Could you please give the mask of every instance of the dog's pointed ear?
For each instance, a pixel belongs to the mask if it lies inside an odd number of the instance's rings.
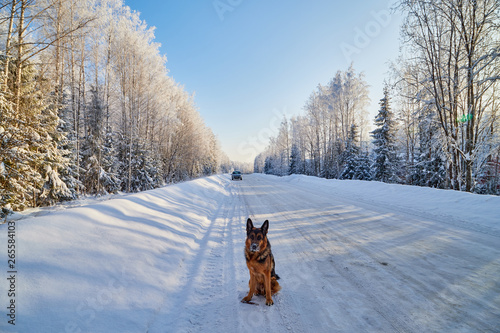
[[[270,221],[266,220],[265,221],[261,227],[262,233],[263,231],[264,236],[266,236],[269,228],[269,222]]]
[[[251,219],[249,218],[248,217],[246,229],[248,235],[254,227]]]

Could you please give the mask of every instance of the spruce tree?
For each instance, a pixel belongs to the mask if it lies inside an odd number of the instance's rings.
[[[375,119],[375,125],[377,128],[371,132],[373,139],[373,143],[375,147],[374,152],[375,157],[372,166],[372,176],[374,180],[391,183],[397,183],[399,179],[398,176],[398,162],[396,150],[395,133],[395,126],[393,114],[390,107],[390,101],[388,89],[386,86],[384,89],[384,96],[380,101],[380,109]]]
[[[59,148],[59,144],[65,139],[66,133],[59,131],[60,120],[58,116],[56,106],[48,99],[50,87],[33,65],[27,63],[23,69],[22,86],[22,96],[20,102],[20,111],[30,118],[25,129],[30,134],[25,137],[31,156],[32,178],[37,186],[33,191],[32,206],[43,206],[52,205],[61,201],[74,199],[73,193],[61,178],[60,173],[65,170],[70,161]]]
[[[368,154],[369,153],[362,153],[358,155],[355,168],[354,173],[353,179],[362,180],[370,180],[372,179],[371,174],[371,167],[370,158]]]
[[[115,136],[110,127],[108,126],[105,133],[103,146],[102,149],[102,157],[101,166],[103,170],[103,174],[101,176],[101,183],[106,192],[111,193],[116,193],[120,190],[121,184],[121,180],[119,176],[119,162],[117,157],[117,153],[115,148],[116,142]]]
[[[125,180],[122,183],[122,190],[128,192],[137,192],[154,189],[160,185],[161,175],[154,163],[153,159],[143,143],[137,142],[132,143],[131,156],[129,156],[127,150],[125,157],[130,159],[130,169],[128,169],[129,165],[128,166],[129,161],[125,160],[126,168],[121,168],[120,173],[120,177]],[[189,178],[187,174],[182,177]],[[125,145],[125,149],[129,149]],[[122,147],[122,151],[124,151],[124,147]],[[130,184],[128,181],[130,178]]]
[[[63,200],[73,199],[72,193],[60,176],[60,172],[66,168],[69,161],[58,148],[58,143],[65,139],[65,134],[59,131],[59,119],[55,108],[46,97],[48,93],[44,89],[45,81],[36,70],[35,66],[26,61],[19,80],[13,75],[8,79],[21,83],[19,97],[9,92],[9,84],[1,95],[0,104],[2,115],[0,124],[2,135],[0,156],[2,156],[0,181],[3,189],[0,204],[4,212],[11,210],[22,210],[26,208],[44,205],[50,205]]]
[[[87,108],[86,126],[87,130],[87,134],[82,143],[82,168],[84,175],[82,180],[85,187],[86,192],[92,194],[99,194],[116,193],[119,189],[120,185],[120,181],[117,175],[116,165],[117,163],[113,146],[113,136],[109,127],[105,128],[104,120],[105,108],[97,88],[93,87],[91,91],[92,98],[90,103]]]
[[[65,133],[59,130],[59,119],[54,108],[47,108],[41,112],[41,131],[40,135],[46,135],[47,141],[44,146],[46,148],[39,150],[45,154],[42,163],[41,170],[44,177],[44,182],[40,196],[40,205],[52,205],[61,201],[76,199],[75,190],[70,186],[74,183],[66,172],[69,164],[68,152],[63,151],[59,148],[59,144],[65,140]],[[69,181],[69,186],[65,181]]]
[[[11,213],[20,189],[18,185],[18,173],[16,169],[16,165],[18,160],[15,146],[17,138],[18,129],[16,125],[13,103],[6,98],[6,93],[1,91],[0,92],[0,219]]]
[[[302,161],[301,160],[300,151],[297,145],[293,143],[291,150],[290,162],[289,169],[289,173],[290,175],[295,174],[300,174],[301,172]]]
[[[417,162],[410,176],[412,185],[424,186],[438,188],[444,188],[446,181],[446,168],[444,160],[440,155],[442,152],[439,146],[439,130],[435,118],[435,113],[428,110],[422,110],[419,120],[419,145],[418,149]]]
[[[266,156],[264,167],[264,173],[267,174],[273,174],[274,172],[272,165],[272,161],[273,161],[272,157],[268,156],[267,158]]]
[[[352,124],[349,131],[348,139],[346,143],[346,148],[342,155],[342,159],[344,163],[343,165],[343,169],[341,174],[340,179],[355,179],[356,170],[358,166],[359,158],[359,153],[360,149],[357,145],[357,128],[355,124]]]
[[[100,184],[101,164],[101,151],[103,127],[103,108],[96,87],[92,87],[91,92],[91,103],[86,107],[85,118],[85,125],[86,132],[81,144],[81,178],[82,182],[85,187],[85,192],[91,194],[104,194]]]
[[[58,128],[58,132],[65,134],[58,142],[58,147],[62,156],[68,160],[68,162],[63,169],[59,170],[61,180],[63,180],[74,199],[78,197],[78,189],[83,187],[82,183],[78,179],[78,167],[76,161],[77,154],[73,154],[75,150],[73,137],[75,132],[72,129],[72,121],[69,115],[70,111],[66,108],[63,108],[58,111],[60,120]]]

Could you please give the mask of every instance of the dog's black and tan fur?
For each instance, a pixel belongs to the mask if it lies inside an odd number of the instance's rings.
[[[261,295],[265,295],[266,299],[266,305],[270,306],[274,304],[271,296],[278,292],[281,288],[277,281],[279,277],[275,272],[275,263],[270,244],[267,238],[267,234],[269,227],[269,222],[267,219],[260,228],[255,228],[250,217],[246,225],[247,235],[245,246],[245,256],[250,275],[248,295],[242,299],[242,302],[250,302],[254,294]]]

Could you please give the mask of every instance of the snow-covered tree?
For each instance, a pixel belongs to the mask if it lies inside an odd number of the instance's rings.
[[[404,52],[411,55],[410,60],[414,65],[413,72],[419,75],[420,90],[415,96],[409,97],[428,104],[436,113],[441,133],[443,149],[443,156],[446,160],[448,181],[453,189],[472,191],[475,185],[475,173],[488,155],[482,153],[491,150],[494,136],[490,130],[494,125],[498,104],[495,94],[498,89],[500,70],[498,52],[500,37],[497,32],[500,20],[500,2],[496,0],[470,1],[450,1],[400,0],[399,7],[406,16],[402,31],[405,38]]]
[[[342,159],[348,138],[351,124],[356,125],[361,137],[366,129],[366,109],[368,98],[367,84],[362,73],[357,74],[351,64],[347,71],[338,71],[327,85],[318,85],[306,102],[304,108],[307,115],[283,121],[277,136],[270,139],[269,145],[264,153],[264,157],[259,156],[256,170],[266,165],[266,171],[279,175],[284,175],[290,172],[308,174],[328,178],[338,178],[341,174],[344,162]],[[292,171],[288,170],[292,166]]]
[[[70,162],[59,148],[59,143],[65,139],[64,133],[59,132],[59,119],[55,111],[46,97],[42,78],[35,76],[36,70],[35,66],[25,61],[21,71],[17,71],[8,79],[22,84],[21,95],[9,94],[9,87],[2,95],[2,147],[0,157],[3,165],[2,169],[3,187],[5,192],[2,196],[2,206],[9,205],[12,209],[21,210],[27,207],[52,204],[59,201],[72,199],[74,195],[65,183],[61,180],[60,173],[65,170]],[[21,80],[16,79],[18,74],[22,75]],[[11,64],[16,65],[16,60],[12,60]]]
[[[374,150],[374,160],[372,166],[372,171],[373,179],[379,181],[392,183],[396,183],[399,181],[398,172],[398,159],[396,150],[394,117],[390,105],[390,99],[387,85],[384,89],[384,96],[380,101],[380,108],[378,113],[375,118],[375,125],[377,128],[371,132],[373,138]]]
[[[289,174],[300,174],[303,168],[303,160],[302,162],[300,151],[297,145],[293,144],[291,150],[290,163],[289,170]]]
[[[371,163],[370,158],[368,153],[360,153],[357,157],[357,159],[355,163],[355,167],[353,177],[352,179],[361,180],[372,180],[371,171]]]
[[[2,91],[0,94],[0,218],[4,218],[8,214],[12,213],[13,203],[15,206],[19,191],[22,189],[19,183],[20,179],[17,166],[20,161],[18,156],[16,147],[18,140],[19,130],[17,127],[13,103],[6,97],[6,93]],[[3,60],[5,64],[5,59],[1,59]]]
[[[1,206],[7,210],[50,204],[75,197],[79,194],[113,193],[120,189],[134,191],[155,188],[167,182],[182,180],[218,172],[222,163],[229,164],[211,130],[205,126],[190,95],[168,75],[165,56],[159,53],[159,44],[154,42],[154,31],[120,0],[66,0],[20,0],[4,3],[0,19],[0,28],[6,38],[5,47],[0,58],[1,80],[0,158]]]
[[[352,124],[350,129],[346,144],[346,147],[342,155],[343,165],[343,169],[339,179],[356,179],[356,172],[359,166],[358,164],[360,155],[360,150],[357,144],[357,138],[358,134],[357,132],[356,125]]]

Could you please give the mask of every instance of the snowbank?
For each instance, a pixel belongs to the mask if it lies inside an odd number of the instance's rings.
[[[145,323],[165,301],[165,293],[174,292],[183,282],[183,261],[197,251],[209,225],[211,216],[227,194],[224,189],[226,178],[214,176],[128,196],[82,207],[50,212],[45,212],[43,216],[21,220],[16,223],[15,232],[17,247],[15,270],[17,274],[15,300],[17,306],[15,326],[6,323],[5,309],[1,311],[0,327],[2,332],[137,332],[144,331]],[[2,310],[7,306],[5,295],[8,288],[6,278],[1,278]],[[7,225],[1,225],[1,244],[7,244]],[[2,246],[1,261],[6,272],[6,246]]]

